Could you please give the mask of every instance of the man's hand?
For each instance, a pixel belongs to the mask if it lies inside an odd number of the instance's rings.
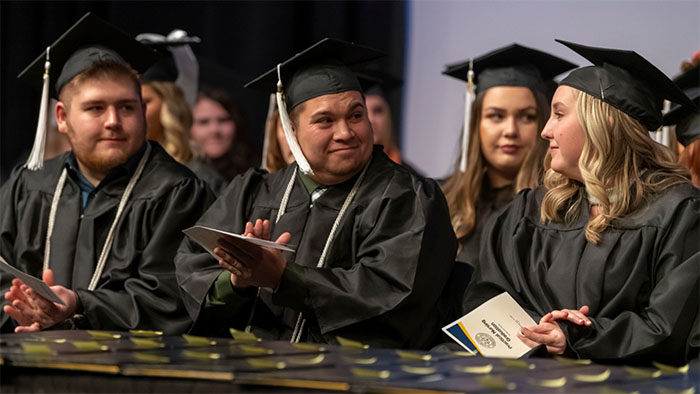
[[[43,272],[42,279],[57,295],[66,305],[61,305],[45,299],[18,279],[13,279],[11,288],[4,296],[11,303],[4,306],[3,311],[16,320],[20,325],[15,328],[15,332],[34,331],[48,328],[73,316],[77,309],[78,298],[76,293],[62,286],[54,285],[53,271],[49,269]]]
[[[247,243],[229,242],[220,238],[218,247],[213,252],[220,257],[219,264],[225,269],[231,272],[231,282],[236,290],[243,290],[250,286],[276,288],[286,267],[286,261],[279,250],[258,247]],[[263,221],[258,219],[255,224],[248,222],[244,232],[245,236],[269,240],[270,234],[270,225],[268,220]],[[282,233],[275,243],[287,245],[291,238],[290,233]]]

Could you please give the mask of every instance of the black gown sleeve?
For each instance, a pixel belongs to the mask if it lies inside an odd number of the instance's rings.
[[[17,168],[7,181],[0,189],[0,255],[11,265],[16,266],[12,259],[14,254],[13,247],[16,241],[17,233],[15,211],[15,202],[18,192],[19,174],[22,170]],[[4,305],[5,301],[4,295],[9,290],[13,277],[3,271],[0,271],[0,297]],[[3,331],[10,331],[12,327],[7,327],[11,325],[9,316],[0,310],[0,326]]]
[[[526,277],[522,267],[512,267],[505,262],[512,257],[507,254],[515,248],[527,249],[530,245],[514,245],[514,234],[527,208],[529,200],[533,197],[534,192],[530,190],[525,190],[520,192],[509,206],[489,223],[488,227],[482,236],[479,263],[476,268],[471,281],[464,294],[462,305],[462,315],[469,313],[488,300],[506,291],[538,322],[542,315],[536,311],[534,306],[529,304],[525,298],[519,296],[521,291],[528,291],[527,286],[518,286]]]
[[[134,260],[119,266],[107,266],[101,280],[104,284],[92,291],[85,289],[77,289],[86,317],[92,328],[105,330],[114,329],[135,328],[160,330],[168,334],[178,334],[184,332],[190,324],[189,316],[185,313],[175,277],[174,257],[178,246],[183,238],[182,230],[192,226],[210,204],[212,196],[208,188],[199,180],[187,179],[177,184],[171,191],[146,213],[147,217],[132,218],[124,231],[142,234],[146,239],[132,240],[133,244],[125,246],[140,249],[136,251]],[[142,226],[146,226],[150,229],[144,232]]]
[[[248,311],[247,304],[252,305],[253,296],[236,298],[234,303],[225,303],[206,310],[206,316],[200,316],[208,294],[217,278],[223,271],[216,260],[205,250],[195,242],[185,237],[180,245],[175,260],[177,282],[180,287],[182,298],[188,314],[192,322],[197,322],[198,325],[211,326],[230,324],[230,320],[239,320],[244,323]],[[262,172],[254,169],[241,176],[234,178],[227,188],[222,194],[197,222],[212,226],[209,222],[218,223],[213,227],[220,228],[220,224],[223,220],[231,226],[226,227],[226,231],[237,233],[242,233],[247,217],[248,202],[257,194],[255,187],[261,180]],[[240,314],[241,318],[237,319],[232,313]],[[244,304],[240,306],[239,301]]]

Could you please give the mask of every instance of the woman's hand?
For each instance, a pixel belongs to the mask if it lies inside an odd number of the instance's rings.
[[[564,309],[560,310],[555,310],[543,316],[538,325],[528,328],[522,328],[520,339],[531,348],[541,344],[546,345],[548,352],[554,354],[560,355],[564,353],[567,344],[565,335],[559,326],[556,320],[564,320],[582,326],[591,326],[592,322],[588,317],[589,310],[589,306],[583,306],[577,310]]]
[[[519,337],[527,346],[534,347],[542,344],[546,345],[548,352],[553,354],[560,355],[564,353],[567,344],[565,335],[559,326],[555,321],[546,321],[532,327],[526,328],[525,327],[521,328],[521,336]]]
[[[539,323],[560,320],[565,320],[578,325],[591,326],[592,322],[587,316],[589,312],[589,307],[585,305],[577,310],[564,309],[560,310],[555,310],[549,313],[542,317]]]

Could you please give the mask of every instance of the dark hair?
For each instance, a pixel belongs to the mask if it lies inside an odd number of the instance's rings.
[[[87,68],[78,74],[65,85],[61,89],[59,93],[59,101],[63,102],[66,106],[70,106],[71,99],[76,90],[85,80],[95,79],[118,76],[126,76],[134,85],[134,87],[141,99],[141,85],[138,73],[127,64],[123,62],[109,59],[110,60],[98,60],[94,62]]]
[[[232,96],[227,92],[223,90],[214,88],[206,88],[199,91],[197,102],[202,98],[207,98],[216,102],[222,106],[228,113],[235,125],[236,129],[232,145],[228,153],[217,159],[210,159],[211,164],[229,181],[237,175],[242,173],[252,167],[257,166],[258,161],[256,157],[251,151],[248,131],[241,111],[238,105]]]

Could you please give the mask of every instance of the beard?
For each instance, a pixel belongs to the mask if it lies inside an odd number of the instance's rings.
[[[105,174],[106,173],[113,168],[125,163],[131,155],[136,152],[118,154],[104,155],[97,155],[92,152],[81,151],[80,149],[76,150],[74,146],[73,151],[77,160],[84,166],[88,168],[93,172]]]
[[[145,141],[145,130],[143,135],[139,136],[131,135],[123,146],[107,148],[95,149],[90,145],[81,144],[82,141],[76,138],[74,130],[69,127],[68,138],[74,154],[79,163],[93,174],[105,174],[112,169],[123,164],[142,147]]]

